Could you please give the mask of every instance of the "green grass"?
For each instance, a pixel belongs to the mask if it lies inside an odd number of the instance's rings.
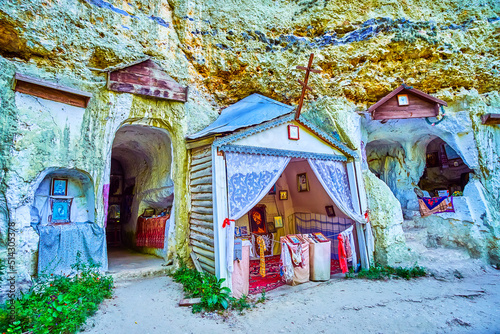
[[[15,311],[15,319],[11,319],[9,312],[10,301],[0,306],[0,333],[21,333],[30,332],[38,334],[59,333],[73,333],[77,332],[86,319],[97,311],[99,305],[104,299],[112,296],[113,281],[111,277],[99,273],[96,265],[88,266],[80,262],[72,266],[79,274],[72,277],[55,275],[45,276],[38,279],[26,293],[21,294],[18,298],[11,301],[14,305]]]
[[[409,280],[414,278],[423,277],[427,275],[425,268],[416,265],[416,266],[408,268],[401,267],[397,267],[383,266],[377,264],[371,267],[367,270],[362,270],[356,274],[352,270],[346,274],[346,278],[350,279],[353,278],[358,278],[374,280],[381,280],[395,278],[401,278]]]

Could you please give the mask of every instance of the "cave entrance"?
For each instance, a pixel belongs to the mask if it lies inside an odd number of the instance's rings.
[[[171,177],[172,161],[172,145],[168,132],[163,129],[140,125],[126,125],[117,130],[112,147],[106,231],[107,237],[109,265],[111,267],[138,260],[132,257],[144,253],[165,258],[174,196],[174,185]]]
[[[469,173],[474,172],[464,162],[457,152],[449,145],[440,138],[436,137],[427,145],[426,152],[426,162],[424,171],[418,185],[421,189],[428,192],[431,197],[450,195],[461,195],[465,187],[469,180]]]

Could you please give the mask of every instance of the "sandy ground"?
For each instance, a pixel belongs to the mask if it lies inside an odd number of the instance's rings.
[[[210,314],[203,317],[198,314],[192,314],[190,307],[179,307],[178,302],[183,296],[181,286],[168,277],[160,277],[121,283],[116,288],[113,299],[105,301],[96,315],[87,322],[84,333],[228,333],[437,333],[500,333],[500,272],[492,271],[478,276],[459,279],[439,280],[429,277],[409,281],[403,280],[375,281],[335,279],[321,283],[308,283],[293,287],[285,286],[267,293],[268,300],[242,315],[232,315],[226,319],[218,315]]]

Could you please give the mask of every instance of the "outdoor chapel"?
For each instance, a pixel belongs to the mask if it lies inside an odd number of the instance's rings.
[[[348,265],[356,272],[359,268],[368,268],[373,255],[373,237],[370,224],[365,217],[366,207],[365,195],[361,175],[359,157],[333,134],[327,134],[303,118],[295,119],[295,108],[258,94],[252,94],[223,110],[218,119],[203,130],[188,137],[188,147],[191,151],[190,182],[191,201],[190,242],[200,267],[220,277],[229,278],[234,296],[246,295],[272,289],[286,283],[294,285],[312,280],[329,281],[331,274],[347,272]]]

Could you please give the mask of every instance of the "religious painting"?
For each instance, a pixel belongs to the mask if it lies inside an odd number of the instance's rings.
[[[426,156],[426,167],[428,168],[439,167],[439,161],[438,152],[434,152],[430,153],[427,153]]]
[[[299,127],[295,125],[288,125],[288,139],[293,140],[299,140]]]
[[[272,188],[270,190],[268,194],[269,195],[275,195],[277,190],[276,189],[276,184],[274,184]]]
[[[275,228],[282,228],[283,226],[283,221],[282,216],[278,216],[274,217],[274,224]]]
[[[249,211],[249,219],[251,230],[252,233],[257,234],[265,234],[267,233],[266,222],[266,207],[264,206],[255,206],[254,208]]]
[[[326,242],[330,241],[322,234],[324,233],[318,232],[314,233],[313,232],[314,237],[320,242]]]
[[[69,223],[70,221],[70,209],[72,201],[72,199],[54,199],[51,199],[52,213],[52,214],[50,222],[55,224],[60,223]]]
[[[328,217],[335,217],[335,213],[334,208],[333,206],[325,206],[326,213]]]
[[[276,228],[274,222],[267,222],[266,224],[268,233],[276,233]]]
[[[301,241],[297,235],[288,235],[287,237],[293,245],[297,245],[301,243]]]
[[[153,208],[149,208],[145,209],[142,215],[144,217],[151,217],[155,215],[155,209]]]
[[[397,96],[398,106],[405,106],[409,105],[409,101],[408,94],[398,94]]]
[[[54,178],[52,180],[52,191],[51,195],[54,196],[67,196],[68,179]]]
[[[300,173],[302,174],[297,174],[297,182],[298,192],[305,192],[309,191],[309,185],[307,175],[307,173]]]
[[[279,193],[279,199],[282,200],[288,200],[288,191],[286,190],[280,190]]]
[[[240,236],[248,236],[248,230],[247,226],[242,226],[239,228],[240,234]]]
[[[110,178],[110,195],[121,195],[122,193],[123,181],[123,177],[120,175],[111,175]]]

